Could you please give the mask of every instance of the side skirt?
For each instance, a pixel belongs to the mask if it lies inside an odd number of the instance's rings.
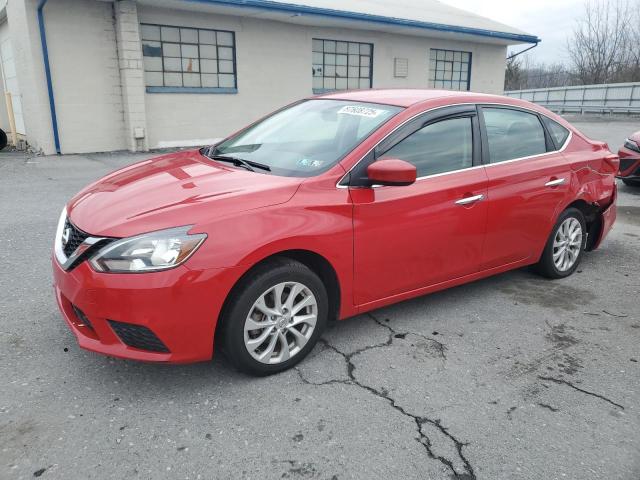
[[[356,308],[358,315],[366,312],[372,310],[431,293],[447,289],[448,288],[468,283],[508,271],[537,263],[529,257],[523,260],[485,270],[447,281],[395,295],[357,306]]]

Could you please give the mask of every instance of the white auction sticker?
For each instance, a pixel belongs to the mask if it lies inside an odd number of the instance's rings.
[[[349,105],[341,108],[338,112],[338,114],[346,114],[350,115],[361,116],[371,118],[375,118],[384,113],[386,111],[362,106]]]

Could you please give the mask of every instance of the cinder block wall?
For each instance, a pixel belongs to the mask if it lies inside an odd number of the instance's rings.
[[[321,38],[374,43],[373,87],[428,87],[430,47],[472,51],[471,89],[478,92],[502,93],[506,46],[379,33],[364,30],[306,27],[279,22],[136,5],[133,0],[126,0],[116,3],[90,0],[56,0],[48,2],[45,8],[46,25],[62,152],[71,153],[153,148],[168,144],[185,144],[195,141],[223,137],[284,104],[312,95],[312,38]],[[238,94],[201,94],[145,93],[138,28],[139,22],[231,30],[236,33]],[[21,90],[27,135],[30,144],[48,154],[55,153],[36,12],[38,0],[8,2],[7,16],[16,55],[16,67]],[[393,72],[394,57],[409,59],[409,75],[405,78],[394,78]],[[144,132],[144,139],[133,139],[133,131]]]
[[[471,88],[475,91],[500,94],[503,90],[506,48],[502,46],[379,33],[370,31],[307,27],[272,21],[138,6],[139,22],[181,26],[233,30],[236,35],[236,46],[238,94],[198,94],[146,93],[146,102],[148,142],[151,148],[174,142],[223,137],[273,110],[297,99],[312,96],[312,38],[321,38],[374,43],[373,88],[396,87],[427,88],[429,76],[429,52],[431,48],[444,48],[472,52]],[[409,75],[405,78],[394,78],[394,57],[409,58]]]
[[[62,150],[71,153],[119,150],[127,148],[124,135],[124,122],[121,84],[115,33],[113,5],[108,2],[77,0],[57,0],[46,3],[45,14],[49,51]]]
[[[54,91],[62,153],[75,153],[118,150],[125,149],[122,96],[114,27],[113,5],[107,2],[80,0],[55,0],[47,3],[44,10],[53,87]],[[8,1],[7,8],[7,20],[14,49],[18,81],[20,86],[27,138],[32,147],[47,154],[55,153],[49,104],[37,16],[38,0]]]

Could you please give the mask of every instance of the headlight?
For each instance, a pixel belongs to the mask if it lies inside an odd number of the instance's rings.
[[[637,142],[634,141],[630,139],[626,139],[624,146],[627,148],[637,152],[640,152],[640,147]]]
[[[125,273],[137,273],[164,270],[175,267],[183,263],[193,254],[206,238],[206,234],[187,234],[191,226],[169,229],[118,240],[106,246],[100,250],[90,259],[90,263],[94,269],[100,272]]]

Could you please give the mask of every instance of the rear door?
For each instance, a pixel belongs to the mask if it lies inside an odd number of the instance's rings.
[[[351,183],[350,191],[354,206],[354,243],[355,303],[360,305],[425,287],[476,272],[479,268],[483,239],[485,234],[487,181],[480,157],[479,126],[475,106],[463,106],[443,109],[420,116],[392,134],[355,168],[351,176],[356,179],[366,177],[366,167],[376,159],[397,158],[416,165],[419,179],[410,186],[358,187],[356,181]]]
[[[553,223],[555,213],[567,195],[571,179],[571,169],[554,140],[543,125],[541,116],[534,112],[514,107],[486,105],[479,108],[483,139],[483,157],[488,178],[488,211],[487,232],[482,261],[482,269],[489,269],[528,259],[535,259],[541,253]]]

